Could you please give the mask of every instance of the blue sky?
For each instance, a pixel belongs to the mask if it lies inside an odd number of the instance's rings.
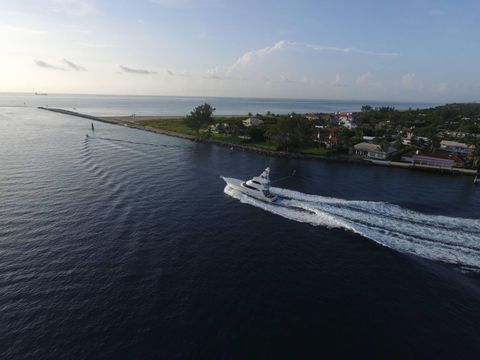
[[[34,91],[83,93],[273,97],[411,101],[474,101],[480,98],[480,72],[478,68],[480,57],[480,1],[454,1],[268,1],[188,0],[0,0],[0,91]]]

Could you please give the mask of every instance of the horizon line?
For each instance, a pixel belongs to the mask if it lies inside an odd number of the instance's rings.
[[[368,106],[370,102],[383,103],[428,104],[434,105],[456,103],[477,103],[477,101],[468,100],[462,101],[455,100],[449,101],[426,101],[404,100],[391,100],[369,99],[353,99],[311,98],[274,97],[235,96],[198,95],[169,95],[147,94],[128,94],[98,93],[52,92],[40,92],[48,95],[89,96],[114,96],[121,97],[119,96],[138,97],[160,97],[183,98],[210,98],[233,99],[248,99],[271,100],[313,101],[349,102],[354,102],[363,103]],[[0,95],[12,94],[33,95],[39,92],[13,91],[0,91]]]

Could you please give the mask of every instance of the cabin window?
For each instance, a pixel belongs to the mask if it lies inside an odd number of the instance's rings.
[[[250,189],[257,191],[259,191],[259,190],[253,187],[248,185],[245,183],[244,182],[244,186]]]

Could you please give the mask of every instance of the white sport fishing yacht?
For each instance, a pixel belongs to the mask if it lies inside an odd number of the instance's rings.
[[[262,173],[262,174],[247,181],[240,180],[235,178],[221,177],[227,184],[230,187],[235,190],[239,191],[257,199],[268,202],[275,202],[278,197],[270,192],[270,180],[269,176],[270,170],[268,166]]]

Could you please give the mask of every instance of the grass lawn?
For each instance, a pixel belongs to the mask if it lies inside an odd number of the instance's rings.
[[[277,149],[277,145],[272,143],[264,142],[257,142],[255,143],[250,143],[245,145],[247,145],[261,149],[272,151],[276,151]]]
[[[226,134],[214,133],[213,134],[212,139],[224,142],[235,144],[241,144],[241,139],[235,138],[231,136]]]
[[[301,153],[316,155],[327,155],[331,154],[331,150],[330,150],[323,148],[316,147],[312,147],[310,148],[306,148],[301,150]]]
[[[195,131],[189,128],[184,124],[183,119],[174,119],[163,118],[161,119],[143,120],[139,120],[138,123],[144,126],[148,126],[154,128],[160,129],[183,134],[195,136]]]

